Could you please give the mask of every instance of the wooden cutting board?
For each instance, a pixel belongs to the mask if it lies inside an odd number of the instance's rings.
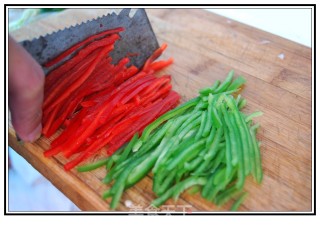
[[[312,86],[311,49],[271,34],[200,9],[148,9],[147,12],[156,35],[160,43],[168,42],[168,48],[163,58],[174,57],[175,61],[173,65],[167,68],[164,72],[172,75],[173,83],[173,88],[181,94],[184,102],[196,96],[199,89],[210,85],[217,79],[223,80],[230,69],[234,69],[236,75],[243,75],[248,80],[242,94],[248,101],[248,104],[244,111],[248,113],[258,110],[262,111],[265,115],[254,120],[262,125],[258,133],[258,138],[261,142],[261,150],[264,175],[263,184],[256,185],[250,177],[247,181],[244,189],[250,193],[239,211],[312,211]],[[105,201],[101,199],[101,194],[109,187],[100,182],[105,175],[105,169],[100,169],[86,173],[77,173],[74,169],[70,172],[64,172],[63,165],[66,161],[61,155],[50,159],[43,157],[43,151],[49,148],[50,140],[43,138],[34,143],[19,144],[16,140],[14,132],[10,126],[9,133],[9,145],[28,161],[35,168],[47,178],[82,210],[109,211],[109,200]],[[60,29],[77,21],[84,21],[102,14],[105,10],[67,10],[59,17],[53,16],[40,20],[25,28],[12,34],[16,39],[21,40]],[[122,211],[148,211],[150,203],[155,197],[152,191],[152,177],[145,178],[135,186],[126,191],[117,210]],[[173,211],[224,211],[229,209],[230,203],[219,208],[197,195],[191,195],[185,192],[176,204],[170,199],[162,209]],[[132,207],[126,207],[125,203],[132,202]]]

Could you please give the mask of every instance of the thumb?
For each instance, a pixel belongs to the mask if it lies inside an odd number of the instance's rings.
[[[8,83],[9,89],[9,107],[11,114],[12,124],[18,136],[24,141],[28,141],[32,142],[40,137],[42,128],[41,122],[42,116],[43,88],[44,88],[44,74],[40,66],[24,48],[17,43],[9,36],[9,79]]]

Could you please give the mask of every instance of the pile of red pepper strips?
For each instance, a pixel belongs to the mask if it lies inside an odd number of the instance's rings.
[[[43,153],[48,157],[61,153],[68,158],[73,158],[63,167],[68,171],[86,159],[98,153],[103,148],[108,155],[112,155],[116,150],[131,139],[137,133],[141,134],[144,128],[158,117],[178,105],[180,98],[179,94],[172,90],[170,75],[156,77],[155,72],[171,64],[174,59],[155,61],[163,52],[168,45],[164,44],[151,55],[141,70],[133,65],[126,67],[130,60],[126,57],[122,59],[116,64],[112,64],[112,59],[109,54],[115,47],[115,43],[120,37],[119,33],[125,29],[117,28],[90,37],[69,49],[54,59],[45,64],[46,68],[58,63],[66,57],[75,53],[73,57],[58,67],[54,69],[47,75],[45,85],[45,96],[43,108],[43,134],[47,137],[51,137],[62,126],[63,130],[51,144],[51,148]],[[75,51],[80,48],[79,52]]]

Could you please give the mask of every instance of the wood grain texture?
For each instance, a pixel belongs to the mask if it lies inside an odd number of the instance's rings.
[[[259,110],[265,114],[255,120],[261,124],[261,128],[258,133],[258,138],[261,142],[261,149],[264,177],[262,184],[258,186],[250,177],[246,182],[245,189],[249,194],[239,211],[292,211],[307,212],[312,210],[312,89],[311,49],[301,45],[223,17],[198,9],[146,9],[156,35],[160,43],[167,42],[169,47],[163,57],[174,57],[176,62],[162,73],[172,74],[173,88],[181,94],[184,102],[196,96],[199,89],[212,84],[217,79],[223,80],[230,69],[234,69],[236,75],[243,75],[248,80],[242,94],[248,101],[248,106],[243,110],[247,113]],[[62,165],[66,160],[61,155],[50,159],[43,157],[43,151],[49,147],[50,140],[42,138],[33,144],[18,144],[15,138],[14,131],[10,127],[9,134],[9,145],[21,155],[65,194],[82,210],[109,211],[109,200],[103,201],[100,194],[109,187],[100,182],[106,173],[103,168],[88,173],[64,172]],[[148,211],[151,200],[156,197],[152,192],[152,176],[150,175],[125,192],[117,211]],[[227,211],[231,203],[221,207],[216,206],[197,195],[191,195],[185,192],[176,204],[170,199],[163,208],[178,211],[203,211]],[[54,17],[39,22],[38,33],[46,33],[61,27],[62,21]],[[69,10],[64,13],[72,18],[82,18],[78,15],[95,15],[92,10],[78,12],[74,10]],[[12,34],[18,39],[22,40],[29,35],[27,29]],[[125,200],[131,200],[134,206],[130,208],[124,205]]]

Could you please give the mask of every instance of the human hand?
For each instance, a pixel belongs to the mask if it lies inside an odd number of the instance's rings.
[[[43,71],[40,66],[25,49],[9,36],[9,79],[8,84],[9,90],[9,107],[11,114],[12,124],[19,138],[24,141],[30,142],[34,141],[40,137],[42,128],[41,120],[42,118],[42,106],[43,100],[44,80],[45,80]]]

